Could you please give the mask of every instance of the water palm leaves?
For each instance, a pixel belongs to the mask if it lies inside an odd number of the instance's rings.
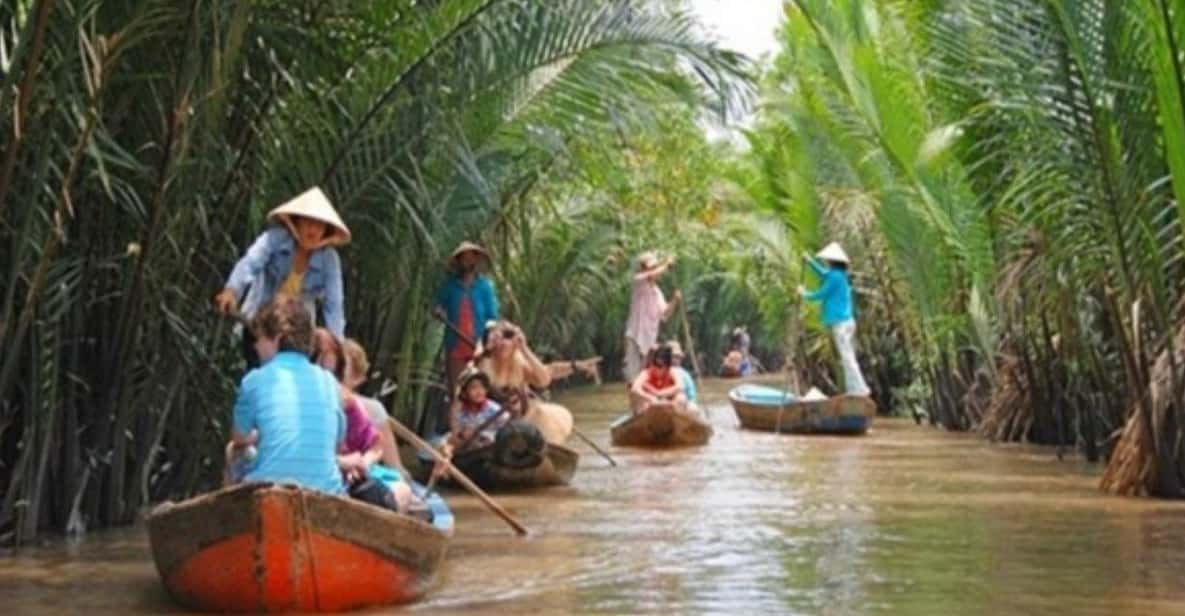
[[[702,106],[707,99],[735,101],[743,63],[703,42],[683,17],[638,10],[628,2],[479,0],[342,3],[41,0],[3,4],[0,53],[6,63],[0,82],[0,131],[23,139],[3,141],[13,170],[0,188],[0,271],[0,337],[6,350],[0,371],[0,458],[20,467],[0,509],[0,529],[9,528],[18,502],[54,502],[52,510],[33,505],[19,535],[69,517],[100,523],[126,520],[144,498],[191,489],[213,475],[209,452],[223,436],[232,382],[209,362],[230,360],[226,330],[212,319],[204,303],[243,246],[258,232],[268,206],[313,184],[322,183],[357,234],[347,253],[350,326],[379,357],[376,367],[410,385],[419,375],[435,333],[423,327],[423,308],[439,273],[441,248],[485,225],[562,150],[533,138],[552,130],[560,144],[569,130],[594,130],[608,123],[645,117],[645,107],[662,98]],[[47,467],[73,477],[88,467],[88,481],[39,482]],[[8,113],[16,90],[25,82],[19,113]],[[671,77],[677,66],[688,66],[693,79]],[[16,431],[38,436],[16,449]],[[61,461],[44,453],[60,442]]]

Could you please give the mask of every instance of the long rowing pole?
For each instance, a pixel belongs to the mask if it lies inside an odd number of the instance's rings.
[[[395,434],[411,443],[419,449],[431,455],[437,464],[443,465],[456,481],[477,498],[489,509],[501,518],[521,536],[528,535],[528,529],[511,514],[494,500],[463,473],[452,464],[450,460],[393,417],[389,419],[389,424]]]

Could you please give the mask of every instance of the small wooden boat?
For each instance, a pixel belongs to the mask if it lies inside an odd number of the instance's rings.
[[[673,447],[703,445],[707,443],[713,433],[712,427],[694,412],[679,411],[671,404],[651,405],[642,413],[636,414],[629,412],[620,417],[610,425],[611,439],[612,443],[617,446],[650,447]]]
[[[755,430],[795,433],[862,434],[868,430],[876,411],[875,403],[866,396],[841,395],[817,400],[802,399],[781,390],[753,384],[745,384],[730,390],[729,397],[742,427]]]
[[[441,565],[453,528],[453,516],[438,495],[428,499],[434,519],[429,523],[355,500],[287,485],[254,483],[237,485],[177,503],[163,503],[152,510],[147,519],[151,549],[162,582],[178,603],[193,609],[223,612],[340,611],[368,606],[411,602],[426,592]]]
[[[513,463],[500,454],[498,445],[490,445],[455,454],[452,460],[454,466],[482,488],[493,491],[567,485],[571,482],[579,462],[579,454],[568,447],[552,443],[545,443],[536,462],[523,464]],[[425,480],[431,469],[431,461],[423,464]]]
[[[562,445],[547,442],[537,427],[525,420],[513,420],[498,430],[494,442],[488,445],[473,447],[454,454],[452,464],[481,488],[488,490],[503,490],[568,485],[574,476],[579,460],[579,453]],[[423,452],[416,454],[420,462],[420,475],[416,478],[426,482],[434,465],[432,458]],[[440,445],[446,438],[446,434],[434,438],[434,445]]]

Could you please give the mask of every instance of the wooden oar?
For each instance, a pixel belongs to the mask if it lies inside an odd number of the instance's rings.
[[[527,528],[504,508],[496,502],[458,469],[452,465],[451,461],[409,429],[393,418],[389,418],[389,423],[392,429],[398,436],[411,443],[416,447],[432,456],[436,463],[443,465],[452,477],[456,481],[477,498],[489,509],[501,518],[521,536],[525,536],[529,532]]]
[[[617,463],[608,453],[603,450],[593,441],[579,430],[573,427],[573,433],[576,435],[610,463],[610,465],[616,467]]]
[[[445,317],[439,314],[433,313],[433,316],[439,320],[443,324],[456,336],[462,341],[466,343],[473,348],[476,349],[476,341],[462,331]]]
[[[685,341],[688,347],[688,352],[691,356],[693,368],[698,378],[703,378],[704,374],[701,370],[691,334],[684,300],[682,294],[680,293],[679,307],[681,315],[682,325]]]

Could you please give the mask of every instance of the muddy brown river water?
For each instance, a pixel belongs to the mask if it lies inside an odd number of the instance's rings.
[[[898,419],[880,419],[865,438],[797,437],[740,431],[724,394],[733,382],[718,381],[703,386],[716,435],[706,447],[674,451],[610,450],[621,466],[614,468],[576,439],[582,462],[572,487],[496,497],[532,529],[533,536],[520,540],[469,496],[454,493],[449,500],[459,520],[439,583],[421,603],[395,610],[428,613],[560,613],[1007,614],[1185,614],[1185,504],[1109,497],[1096,491],[1100,467],[1075,459],[1058,460],[1050,448],[990,445],[974,435],[952,434]],[[79,541],[56,541],[0,558],[0,613],[178,613],[159,584],[142,527],[92,533]],[[607,447],[609,423],[625,402],[620,385],[560,395],[576,414],[579,429]]]

